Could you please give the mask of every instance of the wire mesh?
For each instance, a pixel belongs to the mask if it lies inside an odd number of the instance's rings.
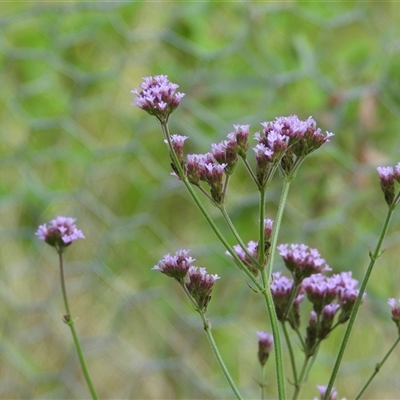
[[[166,253],[190,247],[195,258],[222,277],[209,310],[216,337],[246,399],[258,397],[255,332],[269,326],[263,309],[228,259],[177,180],[169,176],[169,162],[156,121],[132,106],[131,89],[138,87],[143,76],[166,73],[187,95],[171,120],[171,131],[189,136],[188,153],[207,152],[211,143],[221,141],[236,123],[248,123],[257,131],[260,122],[282,115],[297,114],[304,119],[312,114],[322,128],[337,134],[328,147],[309,159],[294,183],[282,232],[282,242],[303,241],[319,249],[335,270],[351,270],[360,277],[384,215],[384,207],[374,170],[377,165],[398,163],[400,102],[399,91],[400,43],[398,2],[309,2],[100,2],[2,3],[0,22],[1,127],[0,158],[1,271],[0,288],[0,397],[4,399],[65,399],[89,397],[69,333],[61,319],[63,311],[56,255],[33,236],[37,226],[60,214],[75,217],[86,238],[66,252],[68,290],[88,364],[101,398],[160,399],[226,399],[232,397],[203,336],[201,326],[173,283],[149,270]],[[387,297],[400,297],[397,269],[400,218],[396,217],[362,314],[336,387],[341,395],[351,397],[379,359],[380,351],[396,336],[385,303]],[[257,198],[242,169],[232,183],[228,207],[245,241],[253,238],[257,214]],[[368,398],[399,398],[399,381],[392,372],[400,367],[394,356],[368,391]],[[309,399],[316,395],[315,384],[326,383],[341,334],[332,336],[304,393]],[[279,195],[279,181],[267,197],[267,215],[273,219]],[[275,394],[272,364],[268,389],[272,399]]]

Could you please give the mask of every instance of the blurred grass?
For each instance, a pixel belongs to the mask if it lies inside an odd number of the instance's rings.
[[[63,312],[55,253],[33,237],[37,226],[60,214],[76,217],[87,239],[77,243],[66,253],[68,282],[72,308],[92,375],[101,398],[162,399],[226,399],[232,397],[206,342],[200,324],[175,284],[149,270],[165,253],[189,247],[199,264],[221,275],[209,311],[217,342],[246,398],[258,397],[255,330],[268,329],[265,309],[232,265],[180,184],[169,175],[169,163],[156,120],[130,105],[133,100],[130,90],[139,86],[143,76],[166,73],[187,95],[171,119],[171,131],[188,135],[187,152],[204,152],[230,132],[234,123],[251,123],[253,133],[261,122],[279,115],[298,114],[302,119],[312,115],[323,129],[335,132],[332,142],[307,160],[291,189],[280,242],[304,242],[319,249],[335,271],[350,270],[360,279],[386,210],[375,171],[376,165],[392,165],[399,162],[400,132],[400,22],[398,2],[175,2],[1,3],[0,8],[1,117],[0,166],[1,269],[0,290],[0,397],[4,399],[61,399],[88,397],[69,333],[60,318]],[[400,297],[398,259],[400,217],[395,216],[382,256],[373,277],[336,386],[341,396],[352,398],[396,336],[386,303],[388,297]],[[245,241],[255,238],[258,199],[242,167],[232,179],[228,208]],[[400,387],[397,377],[399,354],[397,350],[365,394],[366,399],[399,399]],[[324,345],[304,393],[305,400],[316,396],[315,384],[326,384],[343,330],[339,330]],[[280,183],[277,179],[267,198],[267,216],[273,218],[279,197]],[[276,396],[272,361],[268,368],[270,399]]]

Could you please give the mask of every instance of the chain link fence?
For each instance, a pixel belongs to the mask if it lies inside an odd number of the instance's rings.
[[[166,253],[189,247],[192,255],[211,272],[221,274],[210,307],[210,317],[220,349],[246,398],[257,398],[256,330],[269,329],[265,310],[228,258],[178,181],[169,175],[169,161],[156,120],[132,106],[131,88],[139,87],[143,76],[166,73],[187,95],[171,119],[171,132],[188,135],[187,153],[205,152],[232,131],[232,124],[251,124],[252,132],[259,129],[259,123],[279,115],[297,114],[303,119],[312,114],[322,128],[336,133],[331,144],[308,159],[293,185],[281,234],[283,242],[304,242],[319,249],[335,271],[351,270],[358,279],[364,269],[385,211],[375,171],[376,165],[393,165],[399,161],[400,137],[400,7],[396,2],[175,2],[62,2],[1,3],[0,8],[1,117],[0,168],[0,269],[0,399],[80,399],[89,397],[70,335],[62,319],[63,310],[56,253],[33,236],[37,226],[59,215],[75,216],[87,239],[78,242],[66,252],[67,285],[73,314],[79,318],[76,325],[95,385],[101,398],[140,399],[226,399],[232,397],[204,337],[201,325],[175,283],[149,269]],[[400,297],[398,259],[399,217],[395,217],[382,259],[375,273],[336,386],[342,396],[352,397],[396,334],[386,303],[388,297]],[[233,177],[227,206],[245,241],[254,239],[257,220],[257,196],[242,168]],[[326,342],[303,396],[313,398],[317,393],[315,385],[327,382],[343,330]],[[400,388],[396,372],[400,366],[394,355],[370,388],[366,398],[399,398]],[[267,217],[274,218],[280,187],[277,179],[267,198]],[[273,364],[268,368],[270,398],[275,397]]]

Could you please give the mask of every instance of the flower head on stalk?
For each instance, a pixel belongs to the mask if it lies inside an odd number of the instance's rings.
[[[183,162],[183,148],[185,140],[189,137],[176,134],[172,134],[170,137],[172,145],[178,159],[182,164]],[[164,139],[164,141],[168,146],[168,141]]]
[[[191,266],[188,271],[188,280],[185,284],[188,291],[193,298],[196,302],[199,311],[206,312],[208,304],[211,299],[211,294],[214,284],[220,277],[216,274],[208,274],[205,268],[200,268],[193,266]]]
[[[212,144],[212,154],[215,160],[220,164],[226,165],[225,171],[229,176],[233,173],[236,165],[238,161],[238,156],[236,148],[237,147],[236,142],[232,141],[233,140],[227,141],[225,140],[217,144]]]
[[[246,158],[246,153],[248,149],[249,145],[248,141],[249,131],[249,125],[233,125],[235,130],[235,131],[229,134],[228,133],[228,138],[231,143],[233,148],[239,155],[241,157],[244,159]]]
[[[155,75],[157,76],[143,78],[143,82],[140,86],[142,90],[140,91],[135,89],[130,92],[135,94],[136,98],[133,103],[135,105],[152,115],[156,116],[161,123],[167,123],[169,116],[178,106],[181,100],[184,96],[184,93],[176,92],[179,85],[169,82],[167,75]]]
[[[377,167],[377,169],[380,181],[380,185],[385,198],[386,203],[391,206],[395,197],[395,175],[397,180],[400,173],[399,168],[399,163],[396,167],[396,176],[394,172],[393,167],[389,166],[385,167]]]
[[[320,272],[331,271],[331,269],[320,255],[317,249],[313,249],[303,244],[291,244],[289,249],[289,244],[282,244],[278,246],[279,253],[282,257],[286,266],[292,274],[296,284],[300,283],[303,279]]]
[[[339,322],[343,323],[347,321],[353,308],[355,302],[360,291],[357,289],[358,281],[352,278],[352,272],[343,272],[329,277],[319,274],[315,274],[303,280],[302,285],[309,300],[313,305],[314,310],[319,314],[323,311],[324,307],[330,304],[335,300],[340,307],[335,308],[335,312],[340,309]]]
[[[316,123],[312,117],[304,121],[300,120],[296,115],[278,117],[273,121],[265,122],[262,124],[263,130],[256,134],[255,138],[262,144],[273,151],[274,155],[274,161],[280,161],[281,170],[284,176],[288,177],[292,175],[296,170],[305,156],[317,149],[329,140],[333,133],[327,132],[324,136],[319,128],[317,128]]]
[[[258,339],[258,359],[262,367],[263,366],[264,366],[268,359],[271,352],[274,341],[273,339],[273,335],[269,333],[261,331],[257,331]]]
[[[400,335],[400,299],[397,300],[393,298],[390,298],[388,301],[389,306],[391,307],[392,319],[395,323],[398,328]]]
[[[233,246],[233,248],[235,252],[239,258],[248,268],[252,273],[253,275],[257,276],[259,272],[259,270],[252,260],[246,253],[242,247],[238,244]],[[257,259],[258,255],[258,243],[254,241],[249,241],[247,244],[246,248],[248,253],[255,259]],[[227,251],[224,253],[229,256],[231,256],[231,254]]]
[[[223,178],[225,171],[226,164],[211,163],[203,164],[203,171],[202,178],[210,187],[211,198],[212,197],[216,204],[221,204],[223,201]]]
[[[186,276],[190,267],[195,259],[187,255],[190,250],[178,250],[173,257],[169,254],[165,255],[158,263],[158,264],[151,269],[157,270],[166,275],[170,277],[174,278],[180,282],[182,282]]]
[[[39,226],[37,231],[35,234],[38,238],[44,241],[48,244],[53,247],[59,252],[63,252],[67,246],[68,246],[78,239],[84,239],[85,237],[82,232],[82,231],[78,229],[74,223],[76,219],[68,217],[61,216],[57,216],[56,218],[50,221],[49,226],[45,224]]]
[[[279,271],[272,274],[272,280],[270,287],[278,320],[282,322],[288,321],[293,329],[297,329],[300,325],[300,316],[299,307],[304,297],[303,290],[301,287],[296,287],[293,280],[284,276]]]
[[[270,241],[272,235],[273,225],[274,221],[271,219],[264,219],[264,231],[265,239],[266,241]]]
[[[324,398],[327,388],[327,386],[321,386],[317,385],[317,387],[320,393],[320,398],[321,400]],[[328,399],[329,400],[339,400],[337,391],[336,391],[333,387]],[[316,396],[314,399],[315,400],[319,400]],[[342,398],[341,400],[346,400],[346,398]]]

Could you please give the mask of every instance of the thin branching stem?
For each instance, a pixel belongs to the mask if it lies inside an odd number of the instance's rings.
[[[398,337],[389,350],[383,358],[378,364],[376,364],[374,371],[364,385],[360,391],[355,398],[355,400],[357,400],[361,398],[361,396],[378,373],[386,361],[387,359],[398,344],[400,341],[400,336],[398,336]]]
[[[74,324],[74,320],[71,315],[68,299],[65,281],[64,270],[63,263],[62,250],[58,250],[60,270],[61,280],[61,285],[64,303],[66,311],[66,315],[64,315],[64,321],[70,328],[81,366],[84,376],[92,396],[92,400],[98,400],[98,396],[95,389],[90,376],[83,353],[78,336],[75,329]]]
[[[394,210],[394,206],[388,208],[388,210],[380,235],[375,249],[373,253],[370,253],[370,262],[363,280],[355,303],[348,322],[335,363],[323,400],[328,400],[340,366],[354,323],[359,308],[368,282],[375,263],[381,254],[381,247],[387,232],[392,215]]]

